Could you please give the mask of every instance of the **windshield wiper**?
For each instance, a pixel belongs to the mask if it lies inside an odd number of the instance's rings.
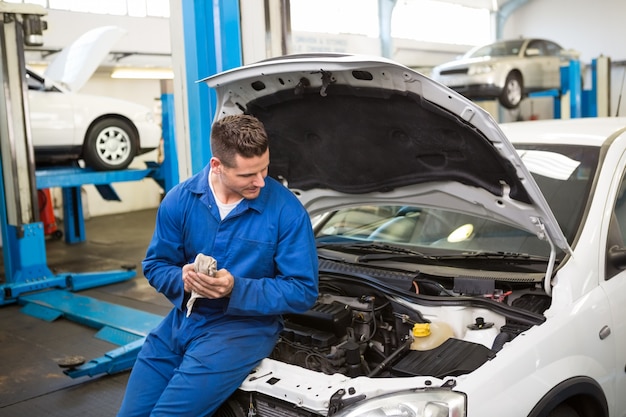
[[[383,244],[378,242],[348,243],[335,242],[329,243],[318,244],[317,248],[331,248],[341,250],[364,252],[366,253],[357,257],[356,262],[363,262],[396,259],[407,259],[416,258],[434,261],[455,261],[478,260],[510,260],[518,262],[546,262],[550,259],[546,256],[532,255],[527,253],[523,253],[500,251],[480,251],[432,255],[398,246]]]
[[[402,247],[374,242],[352,243],[344,243],[344,244],[337,242],[333,243],[318,244],[316,248],[329,248],[343,250],[362,252],[368,252],[357,257],[356,262],[365,262],[379,260],[383,260],[395,258],[412,258],[416,257],[422,259],[431,259],[435,260],[438,258],[423,253]]]
[[[542,262],[547,262],[550,258],[546,256],[532,255],[527,253],[523,253],[499,251],[477,251],[475,252],[466,252],[448,255],[438,255],[434,257],[443,260],[449,260],[486,259],[515,260],[517,261],[524,260]]]

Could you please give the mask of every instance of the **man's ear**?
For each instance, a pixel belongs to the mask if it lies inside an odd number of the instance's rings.
[[[213,156],[210,160],[210,166],[211,170],[215,172],[215,173],[219,173],[222,165],[220,160],[218,158],[214,157]]]

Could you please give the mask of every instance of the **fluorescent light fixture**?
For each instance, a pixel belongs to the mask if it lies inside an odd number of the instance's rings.
[[[173,79],[173,72],[171,69],[161,68],[115,68],[111,74],[111,78],[120,79]]]
[[[38,74],[43,74],[45,71],[47,67],[47,64],[42,64],[37,63],[33,64],[27,64],[27,67],[33,71]]]

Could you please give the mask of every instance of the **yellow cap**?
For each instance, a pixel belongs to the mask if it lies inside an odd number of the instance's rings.
[[[425,337],[430,335],[431,334],[430,327],[430,323],[415,323],[413,327],[413,336],[416,337]]]

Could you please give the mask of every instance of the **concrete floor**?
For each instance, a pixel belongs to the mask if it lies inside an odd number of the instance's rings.
[[[0,306],[0,417],[37,416],[58,417],[97,417],[114,416],[122,400],[129,372],[72,378],[63,373],[63,369],[58,366],[58,361],[69,356],[83,356],[88,360],[100,357],[119,346],[95,337],[96,329],[62,317],[50,322],[25,314],[20,303]],[[105,216],[94,217],[85,221],[86,241],[72,245],[66,244],[64,240],[47,240],[46,253],[49,268],[56,274],[109,271],[136,266],[136,276],[123,282],[93,288],[75,293],[98,300],[162,316],[170,310],[171,304],[148,284],[141,271],[141,262],[152,234],[156,210],[143,210],[135,212]]]

